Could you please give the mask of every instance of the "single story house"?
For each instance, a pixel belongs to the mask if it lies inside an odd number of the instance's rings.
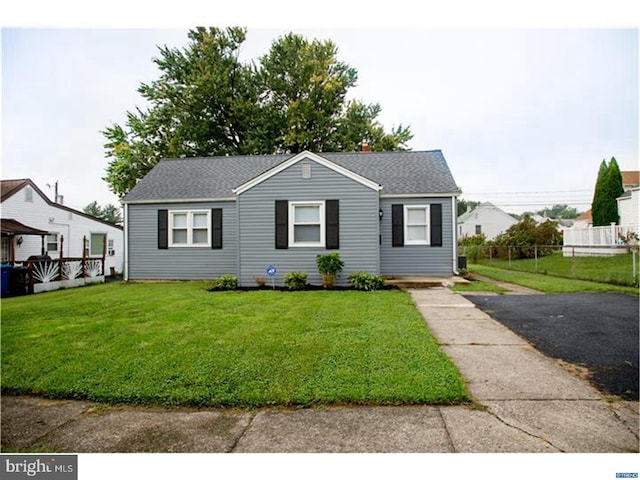
[[[458,234],[460,238],[484,234],[487,240],[491,240],[508,229],[508,228],[517,223],[516,219],[499,208],[489,202],[484,202],[472,210],[466,212],[459,216],[457,220],[458,224]]]
[[[457,269],[456,230],[456,199],[460,192],[440,150],[409,152],[310,153],[169,159],[162,160],[123,198],[125,227],[125,278],[129,280],[150,279],[211,279],[224,274],[236,275],[241,286],[253,286],[257,277],[267,277],[267,266],[275,267],[274,281],[281,286],[284,274],[294,271],[306,271],[310,283],[321,283],[315,262],[317,254],[338,251],[346,266],[337,283],[345,284],[349,273],[359,271],[387,275],[452,275]]]
[[[47,255],[54,259],[59,259],[61,255],[65,258],[82,258],[83,254],[87,257],[101,257],[103,253],[103,246],[106,246],[105,269],[108,275],[112,267],[117,272],[122,272],[124,260],[124,241],[123,228],[53,201],[30,179],[1,180],[1,203],[2,218],[0,222],[1,238],[1,263],[26,261],[30,256]],[[87,239],[83,247],[83,238]]]

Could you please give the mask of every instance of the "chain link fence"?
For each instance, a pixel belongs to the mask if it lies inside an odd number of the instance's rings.
[[[469,245],[459,247],[459,253],[467,258],[467,264],[480,264],[510,270],[542,274],[574,279],[585,280],[627,286],[639,286],[638,248],[629,248],[626,253],[613,255],[593,256],[582,256],[571,248],[560,245],[511,245],[507,246]]]

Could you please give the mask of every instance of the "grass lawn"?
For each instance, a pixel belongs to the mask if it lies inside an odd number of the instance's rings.
[[[470,264],[469,269],[472,272],[501,281],[512,283],[535,289],[547,293],[601,292],[614,292],[638,295],[639,291],[637,287],[626,287],[603,283],[569,279],[552,276],[505,269],[478,264]]]
[[[552,275],[567,278],[628,286],[634,286],[633,269],[633,259],[631,253],[602,257],[564,257],[561,251],[556,251],[550,255],[539,257],[536,264],[535,259],[525,259],[508,261],[507,259],[502,259],[482,260],[482,264],[492,267]],[[640,265],[637,265],[637,273],[640,269]]]
[[[467,284],[455,284],[452,288],[453,291],[461,293],[472,292],[490,292],[500,294],[502,294],[508,291],[507,289],[491,283],[477,280],[474,280]]]
[[[374,292],[334,291],[283,292],[273,291],[232,292],[206,292],[206,283],[192,282],[148,284],[118,283],[72,289],[2,300],[2,391],[9,393],[32,393],[64,398],[82,398],[101,402],[170,405],[257,407],[271,405],[300,405],[352,403],[379,404],[452,403],[470,400],[458,370],[442,353],[407,293],[395,290]]]

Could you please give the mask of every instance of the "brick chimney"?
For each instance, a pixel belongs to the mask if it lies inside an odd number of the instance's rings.
[[[359,151],[362,152],[370,152],[371,150],[370,145],[366,142],[364,141],[359,144]]]

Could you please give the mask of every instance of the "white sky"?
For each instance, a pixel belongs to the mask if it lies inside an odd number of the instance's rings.
[[[224,24],[249,24],[248,39],[241,52],[246,60],[266,53],[273,40],[291,30],[313,38],[334,40],[339,49],[339,58],[358,70],[358,85],[349,96],[382,106],[381,122],[388,128],[401,123],[410,125],[415,138],[409,143],[413,150],[442,149],[465,199],[491,201],[515,214],[564,202],[583,210],[588,209],[600,161],[616,156],[622,170],[638,170],[638,44],[637,15],[626,16],[623,9],[605,20],[595,8],[584,24],[575,23],[572,11],[559,9],[561,16],[526,22],[527,10],[504,22],[455,21],[455,10],[441,22],[413,22],[410,14],[402,18],[410,24],[404,26],[393,13],[388,21],[353,8],[347,12],[352,20],[332,28],[309,28],[313,21],[288,21],[286,16],[274,21],[234,16]],[[57,180],[66,204],[78,209],[95,200],[102,204],[118,202],[102,179],[107,162],[100,131],[114,122],[124,124],[126,111],[144,105],[136,90],[141,82],[149,82],[159,75],[151,58],[158,55],[157,45],[185,46],[187,28],[167,28],[107,29],[113,25],[136,26],[129,17],[101,24],[81,17],[69,23],[60,11],[44,24],[42,13],[31,22],[19,15],[2,30],[2,179],[31,177],[51,198],[54,192],[45,186]],[[158,24],[175,25],[168,17]],[[42,28],[60,24],[66,28]],[[189,24],[204,23],[195,18]],[[572,28],[539,28],[565,26]]]

